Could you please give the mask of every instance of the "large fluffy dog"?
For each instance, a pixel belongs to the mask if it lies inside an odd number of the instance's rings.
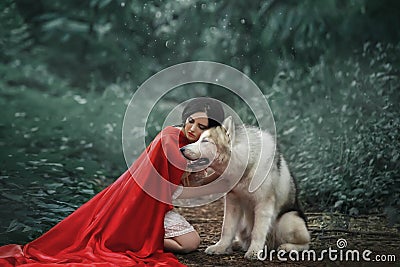
[[[264,248],[265,243],[270,248],[288,251],[293,250],[304,250],[309,248],[310,236],[306,226],[305,217],[298,204],[296,183],[283,157],[279,152],[275,152],[275,142],[272,135],[255,127],[241,126],[235,128],[233,121],[230,117],[224,121],[223,126],[209,129],[204,132],[198,141],[183,147],[181,151],[185,157],[193,162],[199,161],[203,164],[208,162],[209,166],[218,174],[227,175],[229,179],[238,179],[237,185],[225,196],[225,205],[223,226],[220,240],[214,245],[208,247],[205,252],[209,254],[226,254],[231,253],[233,248],[239,248],[246,252],[245,257],[251,259],[257,258],[257,253]]]

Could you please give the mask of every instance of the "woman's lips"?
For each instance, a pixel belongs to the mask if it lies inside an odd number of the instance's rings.
[[[192,138],[193,138],[197,137],[193,134],[189,132],[188,131],[188,136]]]

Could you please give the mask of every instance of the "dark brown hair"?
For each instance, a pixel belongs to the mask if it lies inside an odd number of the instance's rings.
[[[191,100],[187,103],[182,113],[182,122],[185,123],[188,117],[193,114],[197,112],[205,112],[208,118],[208,128],[218,126],[222,124],[225,115],[222,106],[218,100],[212,98],[204,97],[199,97]]]

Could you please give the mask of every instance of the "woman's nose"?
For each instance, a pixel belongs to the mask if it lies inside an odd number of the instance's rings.
[[[193,123],[190,129],[191,131],[195,131],[196,127],[195,123],[194,125]]]

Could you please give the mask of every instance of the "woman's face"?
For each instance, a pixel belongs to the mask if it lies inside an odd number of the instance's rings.
[[[183,130],[186,137],[190,142],[194,142],[198,140],[202,132],[208,128],[208,118],[205,112],[196,112],[188,117],[186,120]]]

